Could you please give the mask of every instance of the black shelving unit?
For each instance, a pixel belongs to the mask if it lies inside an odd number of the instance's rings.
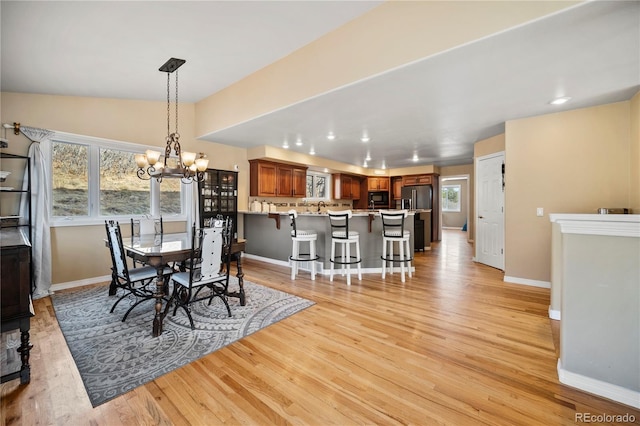
[[[234,233],[234,237],[237,238],[237,199],[238,185],[237,183],[238,173],[234,171],[230,171],[213,169],[207,169],[203,181],[199,182],[200,210],[200,227],[208,225],[210,221],[220,215],[224,217],[230,217],[233,221]]]

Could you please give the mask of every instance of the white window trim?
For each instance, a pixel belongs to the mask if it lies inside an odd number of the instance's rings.
[[[442,212],[445,212],[458,213],[462,211],[461,198],[462,192],[462,188],[461,184],[443,184],[441,188],[441,191],[445,189],[446,188],[453,188],[457,187],[458,189],[458,208],[457,210],[449,209],[445,209],[444,203],[441,198],[442,210]]]
[[[99,149],[104,148],[141,153],[149,149],[164,151],[156,146],[151,146],[69,133],[56,131],[51,138],[51,142],[74,143],[89,146],[89,181],[99,182]],[[46,214],[50,227],[84,226],[93,225],[104,225],[105,220],[116,220],[122,224],[129,222],[131,218],[143,217],[147,215],[117,215],[105,216],[99,214],[99,207],[95,202],[99,197],[99,185],[89,184],[89,216],[77,217],[73,216],[63,217],[55,217],[51,215],[53,199],[51,191],[47,195],[49,199]],[[187,189],[192,185],[198,185],[194,182],[190,184],[181,183],[181,194],[182,214],[169,216],[163,215],[163,222],[186,221],[188,214],[187,209],[193,205],[193,191]],[[155,179],[151,179],[150,216],[160,216],[160,202],[159,191],[155,189],[159,184]],[[51,165],[51,146],[47,144],[42,147],[47,163],[47,177],[49,182],[53,182],[53,171]]]
[[[312,171],[307,171],[307,176],[311,175],[316,176],[325,177],[326,180],[325,185],[325,197],[305,197],[304,200],[307,201],[326,201],[330,200],[331,194],[331,174],[327,173]],[[306,180],[305,182],[305,189],[306,187]],[[305,190],[305,196],[306,194],[306,188]]]

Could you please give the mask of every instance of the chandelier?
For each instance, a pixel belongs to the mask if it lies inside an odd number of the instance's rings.
[[[187,61],[181,59],[172,58],[159,68],[159,71],[167,73],[167,130],[166,145],[163,160],[161,151],[148,150],[143,154],[135,154],[135,160],[138,168],[137,175],[140,179],[147,180],[154,178],[159,182],[166,178],[179,178],[185,183],[190,183],[194,181],[202,181],[209,161],[202,152],[196,157],[196,153],[182,151],[179,140],[180,136],[178,132],[178,68]],[[175,132],[171,133],[170,128],[170,76],[175,70]],[[173,152],[176,157],[171,157]]]

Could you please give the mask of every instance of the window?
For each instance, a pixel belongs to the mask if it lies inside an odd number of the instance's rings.
[[[460,197],[461,185],[443,185],[441,193],[442,202],[441,200],[442,208],[442,212],[460,212]]]
[[[132,217],[148,215],[153,216],[173,217],[182,220],[186,219],[183,206],[187,205],[184,188],[190,186],[182,184],[179,179],[164,179],[160,185],[154,180],[142,180],[137,177],[136,172],[135,153],[143,152],[149,147],[82,136],[59,133],[52,140],[50,149],[51,171],[51,219],[53,224],[83,224],[103,222],[105,218],[128,219]]]
[[[330,175],[321,173],[313,172],[307,172],[306,199],[316,199],[321,200],[329,199],[329,193]]]

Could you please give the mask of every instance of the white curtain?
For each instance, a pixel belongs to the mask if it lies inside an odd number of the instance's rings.
[[[47,165],[42,152],[43,146],[49,148],[50,140],[54,132],[42,129],[23,126],[19,129],[26,137],[32,141],[28,153],[31,169],[31,229],[32,259],[34,284],[33,299],[44,297],[50,294],[51,280],[51,248],[50,231],[47,211],[49,204],[50,184],[48,178]],[[20,215],[25,221],[29,214],[29,207],[26,194],[21,197],[20,208]],[[25,170],[25,177],[23,183],[23,190],[27,190],[28,178]]]

